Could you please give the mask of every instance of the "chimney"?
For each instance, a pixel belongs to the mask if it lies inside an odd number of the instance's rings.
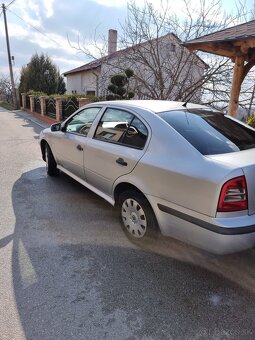
[[[110,29],[108,32],[108,55],[109,55],[117,51],[117,30]]]

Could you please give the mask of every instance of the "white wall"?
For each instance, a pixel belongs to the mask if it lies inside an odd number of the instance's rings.
[[[174,100],[178,95],[180,89],[187,88],[199,80],[203,74],[205,69],[205,64],[195,56],[191,55],[189,51],[181,46],[179,41],[174,35],[170,34],[159,39],[158,43],[149,42],[140,46],[140,52],[129,50],[129,56],[125,52],[117,58],[111,59],[106,63],[101,66],[100,94],[104,95],[105,90],[110,82],[110,79],[113,74],[119,73],[128,68],[132,69],[138,78],[142,78],[145,82],[132,80],[130,88],[132,88],[140,91],[140,97],[136,96],[135,99],[144,99],[151,98],[152,93],[155,97],[160,98],[159,83],[153,70],[159,70],[158,61],[161,65],[160,69],[162,72],[161,76],[163,85],[162,93],[164,98],[168,98],[170,100]],[[198,101],[200,96],[199,88],[192,100]],[[144,55],[146,60],[150,65],[149,67],[144,61]],[[159,60],[154,60],[156,55]]]
[[[81,73],[73,73],[75,74],[70,74],[66,76],[67,90],[67,94],[77,93],[81,93]]]
[[[143,99],[150,98],[154,90],[156,94],[154,98],[160,98],[159,83],[154,72],[153,65],[155,62],[155,50],[158,50],[158,60],[160,60],[162,73],[161,75],[163,87],[161,90],[164,98],[171,100],[178,98],[179,91],[189,87],[200,79],[205,69],[205,64],[195,56],[191,54],[187,49],[182,47],[179,41],[174,35],[170,34],[159,39],[158,43],[149,42],[140,46],[140,49],[146,57],[147,61],[151,64],[151,68],[142,61],[143,57],[140,52],[130,50],[122,54],[117,54],[117,58],[111,58],[105,63],[95,70],[90,70],[77,74],[67,75],[67,93],[77,92],[86,94],[86,91],[94,91],[97,96],[106,96],[107,90],[112,75],[123,72],[127,68],[132,69],[137,76],[145,80],[145,85],[140,81],[132,80],[130,86],[131,90],[140,90],[139,96],[136,96],[136,99]],[[198,89],[195,96],[191,99],[194,101],[199,101],[200,94],[200,90]],[[154,54],[150,53],[154,48]],[[157,69],[157,64],[154,69]]]
[[[67,94],[77,93],[78,94],[86,94],[88,90],[89,91],[95,91],[95,94],[97,94],[97,87],[98,89],[97,82],[97,78],[99,75],[99,71],[97,70],[87,70],[89,71],[85,71],[78,73],[70,74],[66,76],[67,86]]]

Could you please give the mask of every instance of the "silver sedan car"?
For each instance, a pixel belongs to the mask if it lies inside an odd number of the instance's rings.
[[[239,121],[205,106],[195,104],[165,101],[143,101],[132,100],[128,101],[99,102],[84,106],[62,123],[57,123],[42,131],[40,138],[42,157],[46,162],[47,173],[51,176],[58,175],[61,170],[118,208],[124,229],[130,237],[137,239],[149,237],[159,231],[163,234],[218,254],[228,253],[246,249],[255,246],[255,130]]]

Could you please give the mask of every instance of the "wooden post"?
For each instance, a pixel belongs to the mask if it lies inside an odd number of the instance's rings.
[[[239,97],[243,77],[244,67],[244,56],[236,56],[235,61],[234,72],[232,81],[232,85],[230,99],[228,111],[228,114],[234,117],[236,117],[238,109]]]

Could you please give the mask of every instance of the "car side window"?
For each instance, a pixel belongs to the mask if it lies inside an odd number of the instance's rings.
[[[108,108],[103,115],[98,125],[95,135],[94,139],[99,139],[104,141],[108,141],[117,143],[121,143],[124,135],[126,132],[134,116],[130,113],[126,111],[120,110],[118,109]]]
[[[141,120],[136,117],[135,117],[131,123],[123,139],[123,144],[139,148],[143,148],[146,142],[148,135],[148,131],[146,127],[141,121]]]
[[[94,120],[101,108],[99,107],[90,107],[92,108],[87,108],[80,111],[70,119],[66,125],[66,132],[75,133],[80,134],[86,137],[92,124]]]
[[[139,148],[143,148],[146,142],[148,134],[148,131],[145,125],[136,117],[132,114],[126,111],[118,109],[108,108],[103,115],[98,125],[94,138],[96,139],[114,143],[120,143],[129,146]]]

